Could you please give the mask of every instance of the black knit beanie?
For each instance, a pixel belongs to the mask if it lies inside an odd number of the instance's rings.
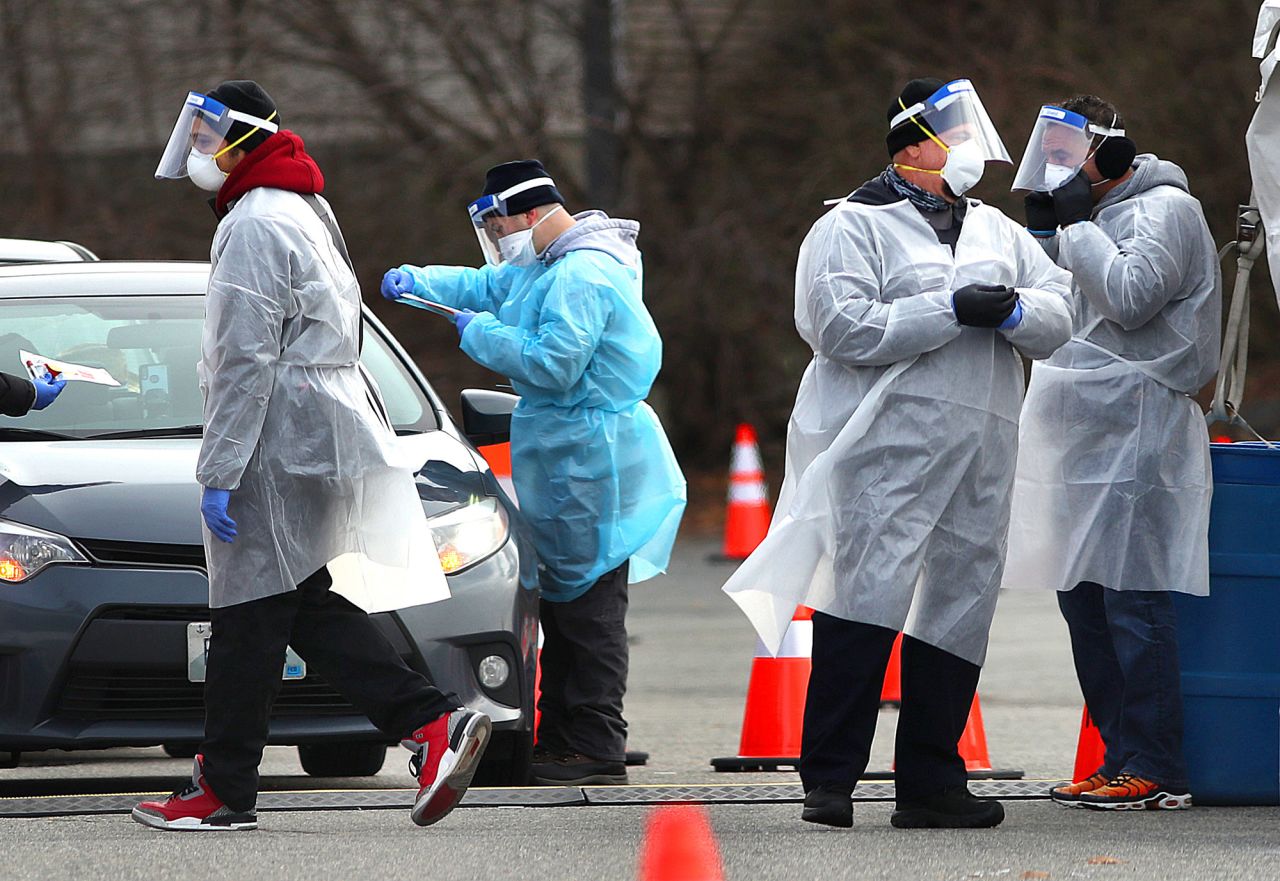
[[[508,162],[492,167],[487,172],[482,196],[498,194],[519,183],[545,177],[550,177],[542,163],[535,159]],[[507,211],[509,215],[520,214],[540,206],[554,203],[565,204],[565,199],[557,188],[553,184],[534,187],[514,195],[507,201]]]
[[[230,108],[272,122],[281,127],[280,116],[270,116],[277,111],[276,104],[267,92],[256,82],[248,80],[225,81],[205,94]],[[228,144],[234,143],[256,126],[235,120],[224,137]],[[252,151],[274,133],[260,129],[237,146],[247,152]]]
[[[936,78],[916,78],[907,83],[898,97],[890,103],[886,118],[889,122],[906,108],[925,100],[945,85],[944,81]],[[886,143],[890,159],[905,147],[930,139],[926,131],[933,132],[918,114],[914,119],[908,118],[886,134]]]

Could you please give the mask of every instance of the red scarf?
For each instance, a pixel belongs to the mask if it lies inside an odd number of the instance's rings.
[[[266,187],[281,189],[306,195],[323,192],[324,179],[318,165],[306,152],[302,139],[291,131],[282,130],[271,135],[257,147],[248,153],[230,173],[217,194],[214,210],[219,217],[225,216],[229,204],[252,189]]]

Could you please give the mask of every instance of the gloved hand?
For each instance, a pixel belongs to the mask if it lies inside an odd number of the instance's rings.
[[[228,516],[227,509],[232,491],[227,490],[205,487],[203,491],[201,506],[201,512],[206,525],[214,536],[225,543],[232,543],[237,535],[236,523]]]
[[[1057,221],[1060,226],[1065,227],[1078,222],[1090,220],[1093,212],[1092,188],[1086,172],[1082,168],[1072,179],[1051,193]]]
[[[414,286],[412,275],[397,268],[393,268],[387,271],[384,275],[381,286],[381,292],[384,297],[390,300],[398,300],[406,294],[413,292]]]
[[[953,310],[959,323],[967,326],[997,328],[1013,314],[1018,304],[1018,295],[1013,288],[1002,285],[991,285],[969,284],[955,291],[952,297]]]
[[[44,374],[32,381],[35,387],[35,401],[31,409],[38,410],[43,410],[56,399],[66,384],[66,380],[60,379],[55,380],[47,369]]]
[[[1052,194],[1040,192],[1031,192],[1024,199],[1024,204],[1026,220],[1026,227],[1031,234],[1038,237],[1048,237],[1055,234],[1058,222]]]
[[[465,309],[459,311],[454,317],[455,325],[461,337],[467,326],[475,317],[477,313]]]

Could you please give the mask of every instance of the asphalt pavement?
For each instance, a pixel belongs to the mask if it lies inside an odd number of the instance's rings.
[[[481,808],[463,806],[438,826],[418,830],[401,810],[262,812],[257,833],[202,835],[154,832],[117,815],[0,820],[0,879],[107,877],[115,881],[203,878],[272,879],[481,879],[486,878],[633,879],[648,808],[628,806]],[[1007,801],[1008,819],[1000,828],[982,831],[903,831],[889,827],[890,803],[858,803],[852,830],[833,830],[800,823],[796,804],[715,804],[708,807],[728,879],[1009,878],[1280,879],[1280,808],[1196,808],[1188,812],[1111,814],[1065,809],[1043,800]],[[711,561],[713,542],[683,541],[670,575],[632,590],[632,675],[627,704],[632,748],[651,752],[649,765],[631,770],[632,784],[796,782],[794,772],[723,774],[711,769],[709,759],[736,753],[755,638],[748,624],[718,589],[733,565]],[[1007,592],[1001,599],[979,691],[991,758],[996,767],[1021,769],[1029,779],[1060,779],[1070,775],[1082,707],[1065,635],[1052,595]],[[0,792],[7,796],[70,792],[135,792],[174,788],[191,766],[153,749],[29,756],[18,769],[0,771]],[[292,749],[272,747],[264,760],[264,789],[281,790],[411,786],[403,750],[395,749],[376,778],[318,781],[303,774]],[[870,768],[887,769],[892,761],[893,711],[883,711]]]

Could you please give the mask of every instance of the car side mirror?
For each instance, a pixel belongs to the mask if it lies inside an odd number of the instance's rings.
[[[461,392],[461,402],[464,432],[471,443],[477,446],[506,443],[510,440],[511,415],[520,400],[520,396],[487,389],[466,389]]]

